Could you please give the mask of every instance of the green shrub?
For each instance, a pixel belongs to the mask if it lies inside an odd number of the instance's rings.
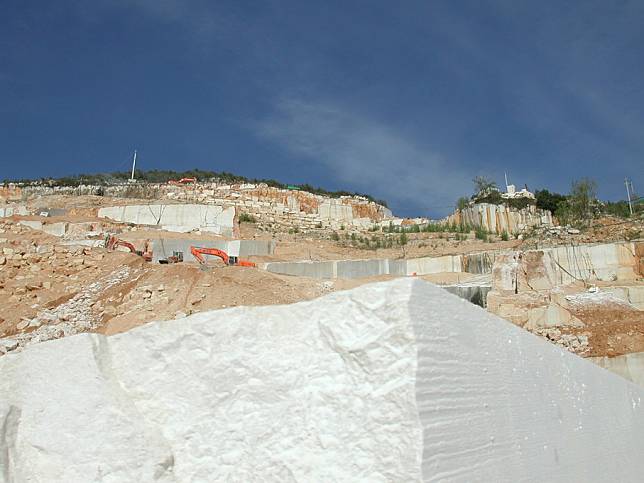
[[[566,196],[562,195],[558,193],[551,193],[546,189],[541,190],[537,190],[535,193],[536,203],[537,208],[549,211],[554,214],[557,209],[558,205],[566,200]]]
[[[505,204],[511,208],[519,210],[526,208],[528,206],[537,204],[534,199],[526,198],[515,198],[513,199],[509,199],[505,200]]]
[[[251,223],[256,223],[256,219],[254,216],[247,213],[241,213],[239,216],[239,221],[240,223],[244,222]]]
[[[469,198],[465,197],[460,197],[457,201],[456,206],[457,204],[457,209],[462,211],[463,210],[468,207],[470,201]]]
[[[334,241],[339,241],[340,239],[340,238],[337,232],[334,231],[331,235],[331,239]]]
[[[488,234],[486,230],[485,229],[481,227],[477,227],[475,231],[475,238],[478,239],[485,241],[488,238]]]
[[[508,241],[509,239],[509,235],[507,231],[505,230],[504,230],[501,235],[502,240],[504,241]]]
[[[474,199],[476,203],[485,203],[498,205],[503,204],[505,200],[501,197],[501,193],[498,191],[492,191],[482,195],[478,196]]]
[[[607,214],[623,218],[627,218],[630,217],[630,209],[627,201],[621,200],[623,201],[611,202],[609,201],[604,203],[601,210],[605,214]]]

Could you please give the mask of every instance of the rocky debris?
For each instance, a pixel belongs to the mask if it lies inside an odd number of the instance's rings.
[[[54,308],[41,311],[31,319],[25,318],[15,327],[22,332],[11,337],[18,344],[7,350],[15,350],[36,343],[68,336],[93,330],[100,326],[104,312],[97,310],[102,305],[96,300],[104,291],[125,281],[136,279],[137,273],[126,266],[113,272],[106,277],[90,284],[66,302]]]
[[[334,286],[334,282],[329,280],[328,281],[324,281],[319,284],[321,292],[323,293],[332,291]]]
[[[540,227],[534,227],[527,240],[526,246],[538,245],[538,247],[553,246],[564,244],[597,243],[601,243],[629,240],[634,240],[641,237],[644,227],[644,219],[635,217],[627,220],[610,216],[604,216],[593,220],[589,226],[582,229],[576,228],[569,225],[564,226]]]
[[[582,356],[589,351],[589,338],[588,334],[566,334],[557,328],[538,328],[531,331],[535,334],[538,335],[571,352]]]
[[[0,339],[0,355],[6,354],[7,352],[12,351],[18,348],[19,344],[18,340],[6,338],[4,339]]]
[[[574,308],[581,308],[594,305],[619,305],[627,307],[631,305],[627,301],[619,297],[614,293],[610,291],[603,291],[593,286],[590,291],[565,296],[566,301]]]

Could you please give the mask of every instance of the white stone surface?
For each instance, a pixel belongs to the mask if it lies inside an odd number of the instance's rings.
[[[639,385],[644,387],[644,352],[637,352],[614,357],[593,357],[589,359],[601,367],[617,374]]]
[[[532,205],[520,210],[511,208],[504,205],[497,205],[485,203],[479,203],[468,207],[449,216],[445,219],[449,223],[465,223],[475,227],[482,227],[488,231],[499,234],[506,232],[510,234],[518,233],[527,227],[544,225],[549,226],[553,226],[552,214],[546,210],[541,210]]]
[[[22,220],[18,222],[18,225],[24,226],[31,229],[38,230],[42,230],[43,224],[41,221],[27,220]]]
[[[81,335],[35,345],[19,353],[0,356],[0,481],[120,482],[125,481],[405,481],[639,481],[644,470],[644,418],[642,389],[552,345],[428,283],[415,279],[401,279],[328,295],[317,300],[285,306],[238,308],[199,314],[176,321],[153,323],[118,336]]]
[[[29,214],[29,213],[25,206],[15,205],[4,206],[0,207],[0,217],[10,217],[14,215],[22,215],[24,216]]]
[[[320,218],[326,218],[338,221],[349,221],[353,219],[353,208],[349,205],[341,204],[338,200],[328,199],[319,204],[318,211]]]
[[[45,224],[41,227],[43,231],[51,235],[60,237],[64,236],[67,232],[69,224],[65,222],[58,222],[56,223]]]
[[[152,204],[150,205],[133,205],[106,207],[99,209],[98,216],[112,219],[116,221],[146,225],[156,225],[169,231],[184,232],[195,230],[201,230],[229,236],[232,235],[234,225],[235,207],[226,208],[215,205],[189,204]]]
[[[623,280],[633,280],[638,277],[635,244],[630,242],[604,244],[571,246],[562,246],[543,250],[555,263],[558,278],[560,284],[572,283],[577,279],[610,281]]]
[[[409,259],[406,261],[407,267],[407,275],[420,275],[440,273],[458,273],[462,272],[462,259],[460,255],[446,255],[448,256],[436,257],[428,257]]]

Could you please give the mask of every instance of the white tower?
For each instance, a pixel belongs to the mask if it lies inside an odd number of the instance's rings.
[[[134,174],[135,174],[136,159],[137,155],[137,151],[135,149],[133,157],[133,161],[131,175],[130,182],[135,182]]]

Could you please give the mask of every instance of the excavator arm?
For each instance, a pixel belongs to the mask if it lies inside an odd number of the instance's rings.
[[[117,247],[122,246],[128,249],[132,253],[143,257],[145,261],[152,261],[152,252],[150,249],[149,244],[150,243],[146,242],[145,251],[138,251],[135,246],[131,243],[124,240],[120,239],[113,235],[107,237],[105,247],[110,251],[114,251]]]
[[[206,261],[203,255],[209,255],[216,256],[222,259],[225,265],[229,265],[230,260],[228,255],[224,251],[214,248],[210,248],[190,246],[191,253],[197,260],[201,265],[205,265]]]
[[[194,178],[182,178],[179,180],[169,180],[167,183],[171,185],[181,186],[190,183],[196,183],[198,179]]]
[[[221,249],[192,246],[190,248],[191,253],[203,267],[206,265],[206,261],[203,255],[209,255],[216,256],[222,259],[225,265],[231,265],[249,267],[256,267],[256,264],[250,261],[228,256],[228,254]]]

